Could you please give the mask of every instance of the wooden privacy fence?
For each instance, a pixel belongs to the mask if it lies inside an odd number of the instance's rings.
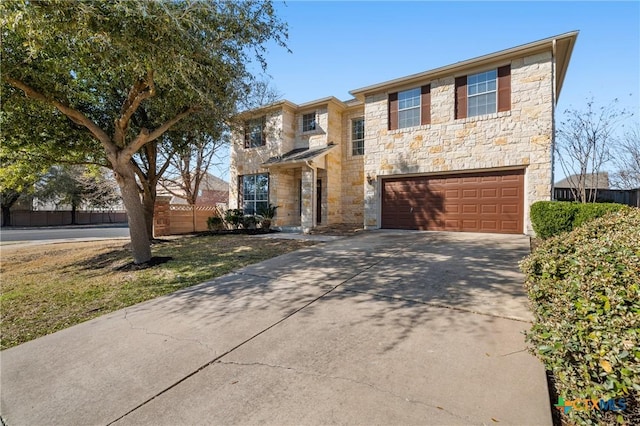
[[[587,195],[588,199],[593,199],[593,191],[597,191],[595,195],[596,202],[609,202],[629,205],[635,207],[640,207],[640,188],[628,190],[604,189],[587,189]],[[554,188],[554,199],[558,201],[575,201],[576,199],[574,194],[570,188]]]
[[[207,231],[207,218],[214,216],[220,216],[219,208],[216,206],[204,205],[169,204],[170,197],[157,197],[154,213],[154,237],[203,231]]]
[[[11,216],[11,226],[31,227],[46,226],[55,226],[72,225],[72,219],[71,211],[44,211],[12,210],[10,214]],[[76,211],[76,225],[124,223],[128,222],[126,212],[119,211]]]

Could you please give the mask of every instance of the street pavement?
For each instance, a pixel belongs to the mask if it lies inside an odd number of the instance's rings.
[[[90,225],[68,226],[46,227],[4,227],[0,229],[0,246],[7,248],[14,248],[23,246],[47,244],[62,242],[94,241],[112,239],[129,239],[129,229],[127,224],[107,224],[105,225]]]
[[[476,424],[551,425],[551,414],[543,365],[527,352],[522,332],[530,327],[530,316],[517,262],[530,251],[527,236],[435,232],[375,231],[321,244],[262,262],[209,282],[130,307],[1,352],[0,357],[0,414],[7,425],[69,424],[151,424],[155,425],[228,424]]]

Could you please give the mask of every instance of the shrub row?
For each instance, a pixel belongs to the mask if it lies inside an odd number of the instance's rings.
[[[586,223],[569,233],[547,239],[527,258],[521,263],[521,268],[526,275],[526,286],[534,315],[534,323],[527,335],[527,341],[533,346],[532,350],[553,374],[558,395],[566,400],[604,400],[624,398],[636,405],[640,398],[640,208],[627,208]],[[585,424],[609,424],[614,423],[635,424],[634,413],[627,411],[614,412],[592,409],[588,410],[570,410],[568,414],[570,423]]]
[[[533,228],[539,238],[545,239],[563,232],[568,232],[578,227],[586,222],[605,215],[606,213],[628,209],[626,205],[610,203],[584,203],[552,201],[540,201],[534,203],[531,207],[531,220]]]

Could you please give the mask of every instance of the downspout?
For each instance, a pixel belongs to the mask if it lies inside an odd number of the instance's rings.
[[[555,38],[552,42],[552,92],[552,126],[551,133],[552,131],[551,140],[551,191],[550,198],[553,202],[555,198],[555,190],[554,186],[555,178],[555,161],[556,127],[556,108],[557,102],[556,71],[557,49],[557,41]]]
[[[312,176],[312,188],[311,211],[311,228],[314,228],[317,222],[316,214],[317,210],[317,205],[316,207],[317,199],[317,167],[313,165],[311,160],[305,160],[305,164],[313,171]],[[303,233],[307,233],[310,231],[303,228]]]

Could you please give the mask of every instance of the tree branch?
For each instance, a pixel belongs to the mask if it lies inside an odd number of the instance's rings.
[[[133,141],[123,149],[123,155],[127,155],[131,156],[146,144],[153,141],[161,136],[174,125],[191,114],[200,110],[200,107],[191,107],[186,109],[151,132],[147,129],[143,128]]]
[[[107,133],[102,130],[99,126],[79,111],[61,103],[61,102],[51,99],[25,83],[21,81],[5,75],[3,77],[6,82],[12,86],[24,92],[27,97],[46,102],[52,105],[75,123],[86,127],[91,133],[103,146],[110,155],[115,155],[117,151],[117,147],[111,140]]]
[[[144,100],[154,96],[156,92],[153,74],[154,74],[153,70],[148,70],[146,80],[141,80],[134,84],[121,108],[120,114],[120,118],[116,119],[115,132],[115,140],[124,146],[124,140],[126,129],[128,128],[129,122],[132,116]]]

